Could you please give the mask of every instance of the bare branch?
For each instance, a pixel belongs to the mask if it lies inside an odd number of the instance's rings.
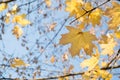
[[[0,1],[0,5],[2,3],[9,3],[17,0],[7,0],[5,1]]]
[[[67,74],[60,76],[51,77],[45,78],[41,78],[35,80],[46,80],[55,79],[67,77],[74,76],[82,75],[86,72],[79,72],[77,73],[73,73]],[[114,69],[120,68],[120,65],[116,66],[112,67],[114,68],[111,67],[101,68],[101,70],[110,70],[111,68]],[[9,79],[7,80],[14,80],[16,79],[8,78],[0,78],[1,80],[5,79],[5,80]],[[30,80],[28,79],[23,79],[26,80]]]

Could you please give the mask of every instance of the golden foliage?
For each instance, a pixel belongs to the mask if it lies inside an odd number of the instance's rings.
[[[23,32],[21,28],[20,27],[16,25],[12,31],[13,32],[13,36],[14,34],[17,39],[21,36],[22,36]]]
[[[51,63],[54,63],[56,61],[55,56],[52,56],[50,60]]]
[[[118,31],[116,32],[115,33],[116,38],[120,39],[120,31]]]
[[[26,64],[23,60],[16,58],[15,58],[11,64],[10,66],[13,68],[14,68],[22,66],[29,66],[29,64]]]
[[[96,80],[100,78],[100,77],[105,80],[111,80],[112,76],[110,73],[104,70],[101,70],[99,66],[97,65],[93,70],[85,72],[82,76],[83,80]]]
[[[68,26],[67,27],[68,31],[69,29],[69,33],[63,34],[61,39],[60,40],[60,44],[66,45],[65,44],[71,43],[71,47],[70,50],[72,56],[80,55],[79,54],[80,51],[83,47],[84,49],[88,55],[91,55],[93,47],[94,48],[95,47],[93,43],[91,42],[97,39],[96,38],[96,37],[88,32],[83,32],[76,28],[75,28]]]
[[[46,5],[49,7],[51,6],[51,0],[45,0]]]
[[[116,2],[112,2],[112,8],[107,8],[106,12],[105,10],[105,15],[109,17],[110,19],[110,21],[108,23],[110,29],[116,29],[120,24],[120,17],[119,19],[120,15],[120,4]]]
[[[102,49],[103,49],[101,53],[101,54],[106,55],[107,54],[111,56],[114,52],[114,48],[116,45],[116,43],[113,38],[110,38],[108,42],[109,43],[101,44],[100,45]]]
[[[15,22],[21,24],[19,25],[25,26],[31,23],[29,22],[31,21],[29,21],[25,19],[23,19],[27,16],[24,14],[19,15],[14,16],[13,20],[11,21],[15,23]]]
[[[6,9],[7,8],[7,4],[6,3],[2,3],[1,5],[0,3],[0,12]]]
[[[86,2],[85,4],[82,0],[67,0],[66,3],[66,7],[67,5],[66,10],[66,11],[70,12],[70,16],[74,16],[74,14],[76,18],[80,17],[79,20],[80,22],[84,23],[88,24],[86,23],[90,23],[94,26],[101,24],[100,23],[101,17],[103,12],[102,9],[98,8],[92,11],[93,7],[90,2]]]
[[[92,70],[98,63],[99,59],[96,57],[93,56],[89,59],[84,60],[81,64],[80,62],[80,66],[83,68],[88,67],[88,71]]]

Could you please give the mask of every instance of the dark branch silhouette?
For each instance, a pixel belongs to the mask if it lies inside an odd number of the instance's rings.
[[[34,79],[37,80],[46,80],[55,79],[62,78],[75,76],[82,75],[85,73],[83,72],[80,72],[76,73],[72,73],[59,76],[51,77],[44,78]],[[102,70],[110,70],[111,68],[114,69],[120,68],[120,65],[112,67],[104,67],[100,69]],[[14,80],[18,78],[16,78],[12,79],[14,78],[6,78],[2,77],[4,78],[0,78],[2,80]],[[23,79],[26,80],[31,80],[29,79]],[[113,73],[113,75],[114,75],[114,74]]]
[[[0,5],[2,3],[9,3],[17,0],[7,0],[5,1],[0,1]]]

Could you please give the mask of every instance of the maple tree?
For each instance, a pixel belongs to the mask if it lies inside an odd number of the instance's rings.
[[[35,79],[44,80],[54,79],[63,80],[74,80],[78,79],[83,80],[110,80],[119,79],[120,75],[119,71],[120,67],[120,61],[119,63],[120,57],[120,26],[119,28],[120,22],[120,1],[118,0],[60,0],[37,0],[29,1],[19,0],[21,1],[13,0],[2,0],[0,3],[0,20],[1,18],[0,27],[0,51],[2,59],[1,58],[2,63],[0,65],[2,69],[0,71],[0,75],[1,79],[32,79],[37,80]],[[10,51],[11,49],[16,51],[12,55]],[[13,43],[11,44],[10,40],[5,40],[12,38]],[[17,73],[17,76],[12,75]],[[18,56],[22,54],[22,57]],[[60,31],[62,33],[59,35]],[[6,48],[11,48],[7,50]],[[9,71],[14,71],[12,73]],[[5,69],[6,71],[4,75]],[[7,46],[10,45],[10,47]]]

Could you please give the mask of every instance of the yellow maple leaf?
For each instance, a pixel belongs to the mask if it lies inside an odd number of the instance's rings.
[[[66,0],[66,11],[70,12],[70,14],[72,17],[73,15],[78,15],[78,14],[81,14],[85,12],[84,10],[81,9],[83,2],[82,0]],[[81,12],[80,12],[81,11]],[[80,12],[80,13],[79,12]]]
[[[6,3],[2,3],[1,5],[0,3],[0,12],[6,9],[7,8],[7,4]]]
[[[10,18],[11,14],[9,12],[6,14],[5,21],[7,23],[9,23],[10,22]]]
[[[101,24],[100,23],[101,18],[102,14],[102,9],[98,8],[92,11],[89,10],[92,10],[93,8],[93,7],[90,2],[88,2],[84,4],[84,8],[86,11],[90,11],[90,12],[89,12],[83,16],[80,17],[84,17],[84,20],[82,22],[86,23],[90,23],[94,26]],[[78,15],[78,17],[79,17],[79,16]]]
[[[12,21],[12,22],[16,22],[16,23],[20,21],[26,17],[26,15],[24,14],[20,14],[22,15],[15,15]]]
[[[84,60],[81,64],[80,62],[80,65],[82,68],[88,67],[88,71],[92,70],[98,63],[98,61],[99,61],[97,57],[92,56],[90,59],[88,59]]]
[[[23,19],[18,22],[18,23],[23,26],[25,26],[31,23],[29,22],[31,21],[24,19]]]
[[[118,31],[116,32],[115,33],[116,38],[120,39],[120,31]]]
[[[99,25],[100,23],[102,12],[103,11],[99,8],[90,13],[89,18],[89,22],[91,22],[93,26]]]
[[[111,56],[114,52],[114,48],[116,45],[116,43],[113,38],[110,38],[108,42],[109,43],[101,44],[100,45],[102,49],[102,50],[101,54],[106,55],[107,54]]]
[[[66,45],[65,44],[71,43],[71,48],[69,49],[72,56],[79,55],[80,50],[83,48],[84,48],[84,49],[87,53],[87,54],[91,55],[93,48],[94,47],[95,47],[93,43],[91,42],[94,40],[96,40],[96,37],[88,32],[83,32],[78,29],[79,28],[75,28],[68,26],[67,27],[68,31],[69,29],[69,33],[63,34],[61,39],[60,40],[60,44]]]
[[[53,23],[49,26],[49,30],[52,31],[53,31],[57,23]]]
[[[105,15],[109,17],[110,19],[109,23],[108,21],[109,27],[111,29],[117,29],[117,28],[120,24],[120,17],[119,19],[120,15],[120,4],[116,2],[112,2],[113,7],[111,8],[107,8],[105,12]]]
[[[85,24],[90,23],[94,26],[101,24],[100,23],[102,13],[102,9],[98,8],[92,11],[89,11],[93,9],[93,7],[90,2],[86,2],[85,4],[82,0],[78,1],[80,0],[67,0],[66,3],[66,11],[70,12],[70,16],[74,16],[74,14],[77,19],[79,17],[78,21],[82,22],[83,23],[87,23]]]
[[[51,63],[54,63],[56,61],[55,56],[52,56],[50,60]]]
[[[98,80],[100,77],[104,80],[111,80],[112,76],[110,73],[104,70],[101,70],[99,66],[97,65],[96,65],[93,70],[85,72],[84,75],[82,75],[83,80]]]
[[[78,28],[82,30],[86,27],[84,27],[85,25],[85,23],[83,21],[81,24],[77,25]]]
[[[15,58],[11,64],[10,66],[13,68],[14,68],[22,66],[29,66],[29,64],[26,64],[23,60],[16,58]]]
[[[11,21],[14,22],[21,24],[19,25],[25,26],[31,23],[30,22],[30,21],[26,19],[23,19],[27,16],[24,14],[20,14],[22,15],[18,15],[14,16],[13,20]]]
[[[107,66],[107,62],[102,62],[101,65],[102,67],[106,67]]]
[[[11,8],[13,9],[9,12],[14,15],[15,14],[16,14],[18,10],[18,6],[16,4]]]
[[[46,5],[49,7],[51,6],[51,0],[45,0]]]
[[[20,38],[18,37],[22,36],[23,32],[21,28],[20,27],[16,25],[12,31],[13,33],[16,37],[16,38]]]
[[[109,39],[108,36],[104,35],[103,34],[99,40],[99,43],[101,44],[105,43],[104,44],[108,43]]]
[[[98,75],[100,76],[105,80],[111,80],[112,76],[113,75],[108,72],[104,70],[99,70],[101,69],[97,70]]]

